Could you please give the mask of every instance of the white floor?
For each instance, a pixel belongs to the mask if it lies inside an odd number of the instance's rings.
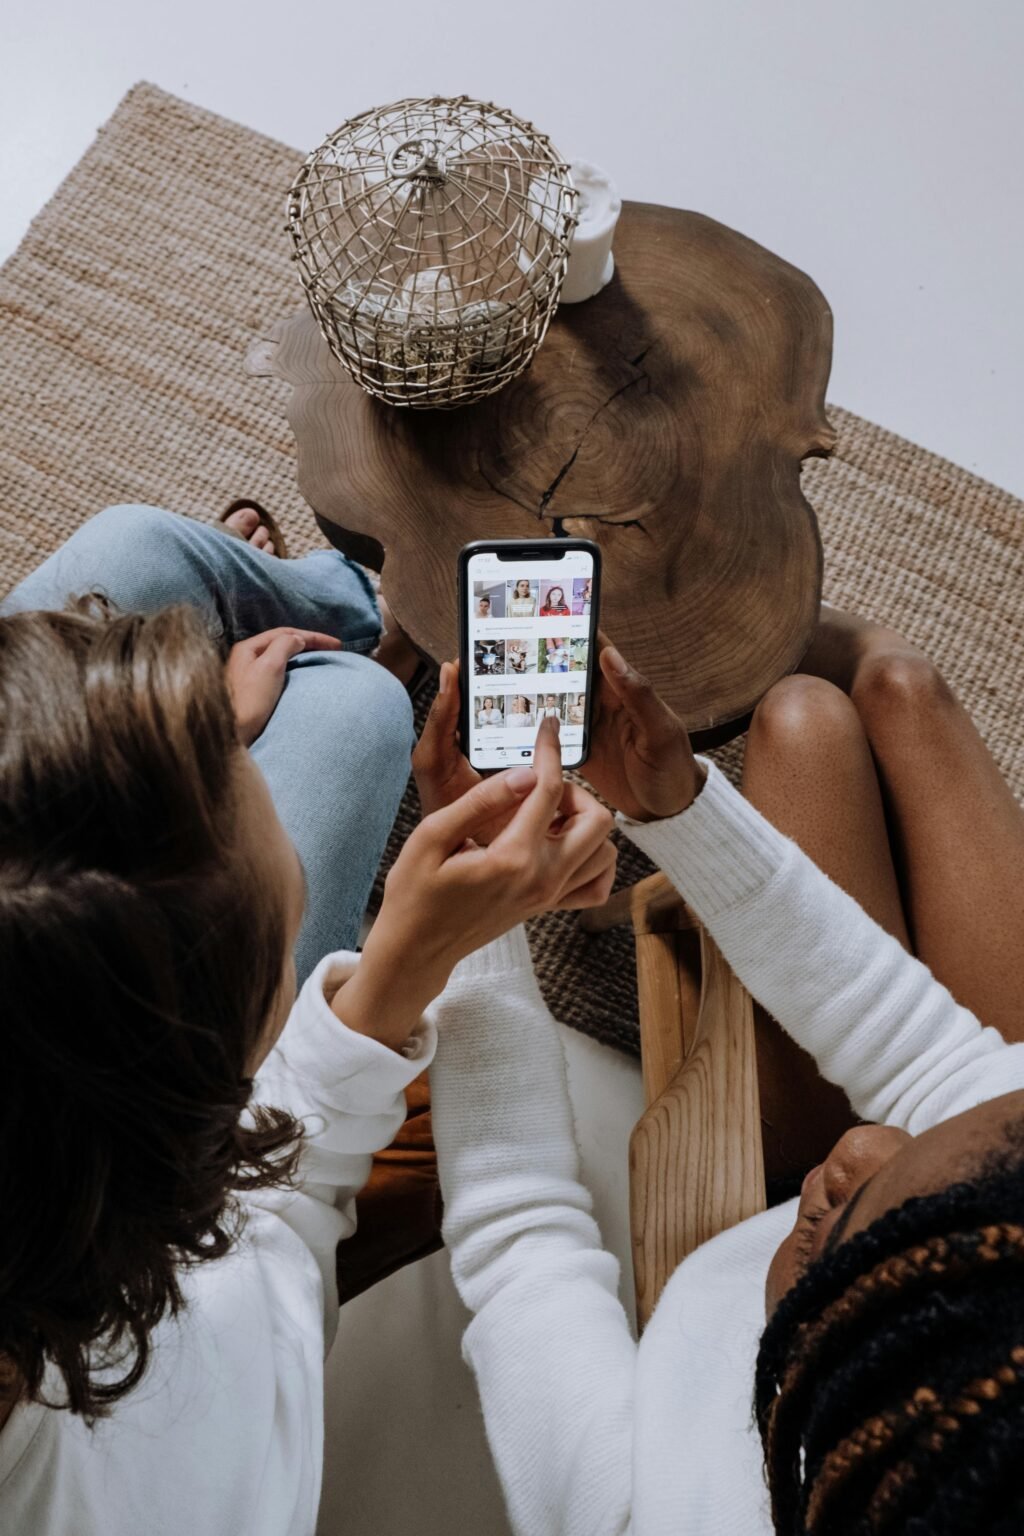
[[[353,7],[335,1],[177,0],[177,4],[8,0],[0,24],[0,258],[6,255],[129,86],[141,77],[307,150],[353,112],[409,94],[470,92],[513,108],[549,132],[561,149],[604,164],[626,196],[697,208],[745,231],[808,271],[827,294],[837,321],[831,398],[1024,495],[1024,305],[1021,300],[1024,7],[1014,0],[864,0],[859,6],[808,0],[523,1],[500,6],[477,0]],[[440,1256],[347,1308],[329,1370],[329,1421],[321,1536],[387,1536],[413,1526],[420,1536],[497,1536],[506,1529],[485,1450],[472,1382],[458,1360],[460,1314]],[[628,1061],[565,1032],[584,1161],[608,1243],[628,1262],[625,1142],[641,1103],[638,1075]]]

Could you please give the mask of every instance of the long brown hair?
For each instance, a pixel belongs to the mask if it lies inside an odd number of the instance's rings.
[[[48,1364],[63,1378],[59,1404],[92,1419],[137,1384],[146,1367],[153,1327],[182,1306],[181,1269],[225,1254],[239,1227],[234,1191],[287,1180],[297,1155],[297,1125],[283,1112],[249,1109],[249,1066],[279,992],[285,959],[286,919],[277,893],[263,889],[236,833],[237,738],[221,660],[195,613],[180,607],[149,616],[112,614],[92,598],[61,614],[29,613],[0,620],[0,1035],[0,1362],[20,1378],[25,1396],[40,1399]]]

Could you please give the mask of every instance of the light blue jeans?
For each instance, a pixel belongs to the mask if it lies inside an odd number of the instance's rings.
[[[285,690],[270,722],[251,750],[268,783],[278,813],[304,864],[308,890],[307,909],[295,952],[300,984],[327,951],[354,947],[370,890],[408,778],[413,734],[410,700],[402,685],[367,655],[378,646],[381,624],[374,592],[364,572],[339,552],[324,550],[290,562],[270,557],[215,528],[151,506],[111,506],[94,517],[0,603],[0,614],[62,608],[70,597],[97,590],[125,611],[149,611],[184,602],[203,611],[214,634],[232,643],[283,623],[324,632],[343,640],[345,651],[304,653],[288,664]]]

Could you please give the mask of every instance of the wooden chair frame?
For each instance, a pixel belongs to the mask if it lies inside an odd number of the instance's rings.
[[[641,1049],[646,1109],[633,1130],[630,1146],[630,1188],[632,1247],[638,1328],[644,1328],[669,1277],[688,1254],[713,1236],[765,1208],[765,1189],[752,998],[664,875],[657,874],[618,894],[603,908],[586,916],[586,928],[596,932],[629,920],[635,933]]]

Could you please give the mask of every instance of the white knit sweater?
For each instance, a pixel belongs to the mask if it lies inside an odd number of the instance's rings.
[[[560,1041],[534,979],[524,936],[519,930],[462,963],[435,1009],[440,1042],[432,1074],[434,1124],[446,1202],[446,1232],[456,1285],[474,1315],[463,1348],[478,1380],[487,1430],[516,1533],[543,1536],[755,1536],[772,1531],[751,1410],[754,1362],[764,1318],[764,1283],[770,1257],[794,1220],[796,1201],[753,1218],[705,1245],[682,1264],[668,1284],[638,1348],[617,1296],[618,1264],[602,1247],[578,1168]],[[708,781],[691,808],[672,820],[626,830],[687,898],[746,987],[816,1059],[824,1075],[845,1087],[861,1117],[918,1131],[989,1098],[1024,1087],[1024,1044],[1010,1045],[957,1004],[940,984],[708,766]]]
[[[405,1117],[404,1089],[433,1057],[434,1034],[425,1020],[400,1053],[343,1027],[326,1002],[359,959],[341,952],[325,958],[304,985],[279,1042],[259,1073],[256,1090],[263,1102],[287,1109],[304,1120],[308,1131],[296,1190],[256,1192],[245,1199],[247,1222],[242,1239],[226,1257],[188,1272],[182,1277],[188,1310],[160,1324],[152,1337],[152,1364],[139,1386],[93,1429],[68,1413],[36,1403],[20,1403],[0,1434],[0,1536],[313,1536],[319,1503],[324,1445],[323,1358],[337,1328],[336,1246],[355,1230],[354,1197],[369,1176],[372,1153],[390,1142]],[[60,1401],[60,1381],[50,1377],[47,1392]]]

